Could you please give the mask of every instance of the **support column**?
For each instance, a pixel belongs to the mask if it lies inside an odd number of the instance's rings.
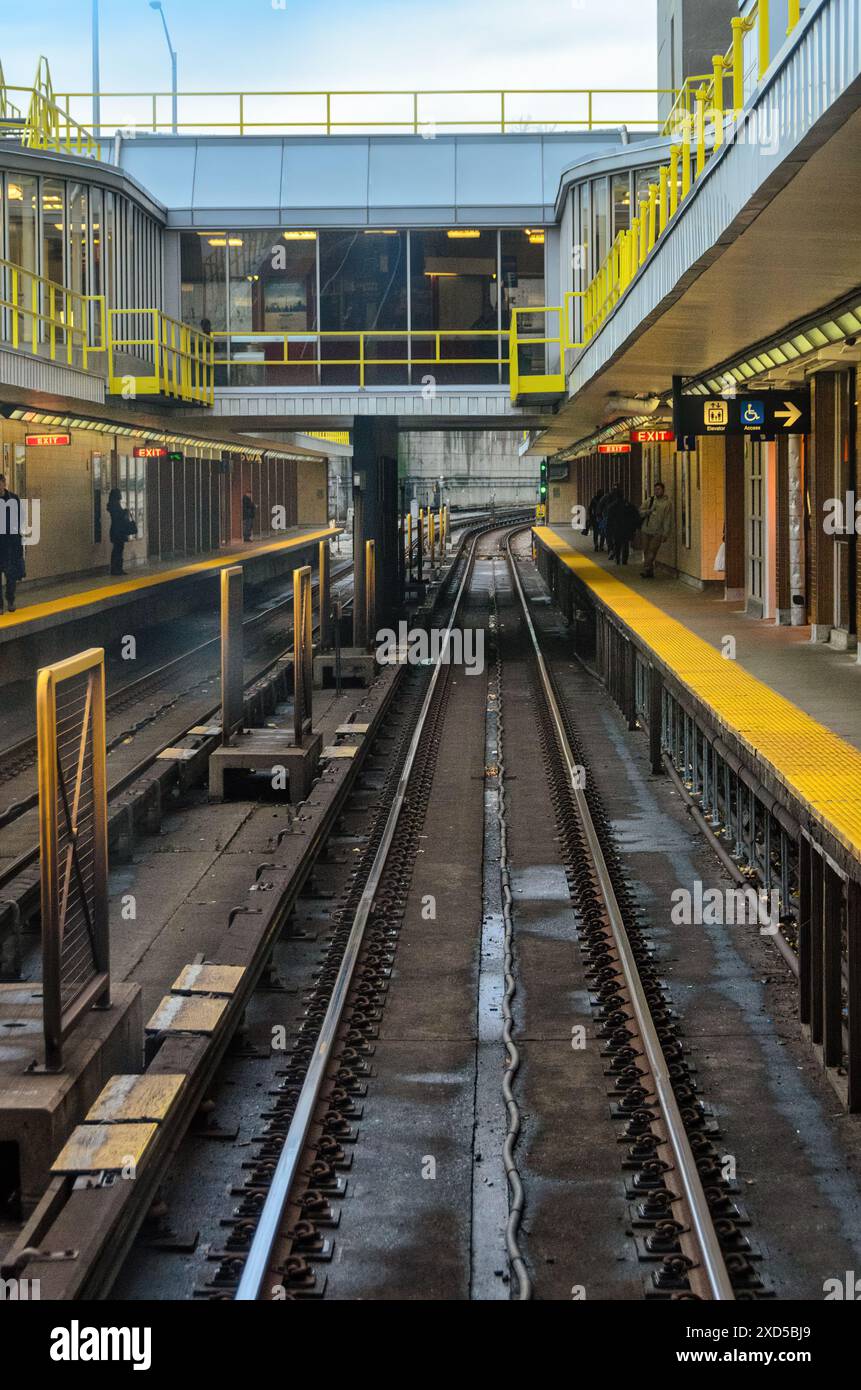
[[[804,626],[807,620],[804,497],[802,460],[802,435],[791,435],[787,442],[788,478],[789,571],[790,622],[792,626]]]
[[[376,621],[381,626],[389,626],[394,623],[403,598],[399,572],[398,495],[398,433],[396,421],[391,418],[355,417],[353,423],[353,465],[354,499],[357,484],[362,492],[364,520],[361,550],[354,550],[355,557],[364,554],[364,544],[368,539],[375,542],[376,570]]]

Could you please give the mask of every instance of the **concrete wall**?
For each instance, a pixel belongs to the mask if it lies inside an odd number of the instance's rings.
[[[435,500],[442,476],[445,495],[454,508],[474,508],[488,505],[492,495],[497,505],[530,504],[537,502],[540,466],[537,458],[520,458],[521,433],[514,431],[452,431],[405,431],[400,435],[399,458],[401,482],[406,484],[406,497],[408,502],[415,496],[421,504]]]
[[[658,44],[658,87],[662,89],[679,88],[687,77],[712,73],[712,55],[727,53],[732,40],[731,19],[739,13],[738,0],[658,0],[657,36]],[[669,114],[672,97],[660,97],[659,113],[663,118]],[[786,27],[785,5],[784,1],[783,31]]]

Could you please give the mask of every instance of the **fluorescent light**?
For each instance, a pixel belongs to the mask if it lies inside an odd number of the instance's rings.
[[[398,235],[398,231],[393,229],[365,229],[363,234],[372,236],[376,235],[381,236],[394,236]]]
[[[317,232],[312,230],[287,230],[283,232],[283,238],[288,241],[316,241],[317,237]]]
[[[447,231],[448,239],[456,240],[461,239],[478,239],[481,235],[481,231],[477,229],[451,229]]]

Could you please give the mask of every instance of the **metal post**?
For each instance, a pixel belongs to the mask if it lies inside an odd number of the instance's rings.
[[[424,547],[423,524],[423,518],[420,510],[418,522],[417,539],[417,581],[420,585],[423,581],[423,555]]]
[[[294,742],[297,747],[302,747],[305,735],[312,732],[312,617],[311,566],[305,566],[294,570],[294,602],[293,615],[294,637],[293,675],[294,685]]]
[[[861,1108],[861,886],[855,879],[849,879],[847,886],[847,981],[848,1047],[847,1063],[848,1107],[850,1113],[857,1113]]]
[[[733,106],[736,119],[744,107],[744,36],[747,27],[745,19],[735,16],[731,21],[732,32],[733,76]]]
[[[367,634],[365,628],[366,610],[365,587],[365,568],[363,562],[365,541],[364,532],[364,496],[361,488],[354,487],[353,500],[353,562],[354,584],[353,621],[353,645],[359,650],[367,645]]]
[[[761,80],[767,71],[770,64],[770,0],[757,0],[758,57],[758,75]]]
[[[92,0],[92,116],[93,132],[97,139],[100,138],[101,115],[100,110],[100,47],[99,0]]]
[[[242,566],[235,566],[221,571],[221,646],[222,746],[228,746],[236,730],[242,727],[244,716],[244,641],[243,624],[244,602],[244,572]]]
[[[830,864],[824,863],[823,929],[823,1060],[827,1067],[838,1067],[842,1063],[843,1053],[842,1018],[842,929],[843,881]]]
[[[798,1002],[800,1023],[805,1024],[810,1022],[811,1000],[810,975],[810,944],[812,904],[812,850],[809,840],[802,834],[799,844],[799,908],[798,931],[799,991]]]
[[[376,556],[375,541],[372,539],[365,542],[365,620],[366,644],[374,644],[376,629]]]
[[[801,435],[794,434],[789,437],[787,448],[788,470],[789,544],[790,618],[791,626],[804,626],[807,620],[805,566],[805,535],[804,498],[802,482],[801,447]]]
[[[812,1041],[821,1044],[823,1033],[823,905],[824,897],[822,856],[811,847],[810,943],[809,957],[810,973],[810,1025]]]
[[[331,644],[331,571],[329,542],[327,538],[319,543],[318,585],[319,623],[319,637],[320,649],[324,651],[328,650]]]
[[[341,634],[342,607],[340,597],[334,600],[333,610],[334,630],[335,672],[336,694],[340,697],[342,688],[342,667]]]

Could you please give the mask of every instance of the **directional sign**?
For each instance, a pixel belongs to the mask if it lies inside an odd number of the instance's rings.
[[[760,438],[774,438],[780,435],[809,433],[811,429],[810,400],[809,390],[775,391],[765,390],[733,397],[688,395],[676,394],[674,401],[676,435],[710,435],[745,434]]]

